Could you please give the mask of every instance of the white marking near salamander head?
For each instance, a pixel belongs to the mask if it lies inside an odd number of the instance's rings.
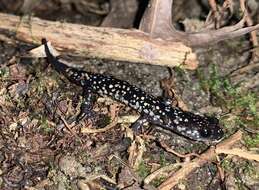
[[[155,115],[154,118],[160,119],[160,116],[159,115]]]
[[[89,80],[89,75],[86,73],[84,73],[84,77],[88,80]],[[92,80],[91,78],[90,81]]]
[[[195,130],[192,132],[194,136],[199,137],[199,132],[196,130]]]
[[[150,111],[149,114],[151,117],[154,116],[154,112],[152,111]]]
[[[181,132],[186,130],[185,129],[185,128],[178,126],[177,127],[177,131]]]
[[[173,122],[178,125],[179,123],[180,122],[176,119],[174,119]]]
[[[81,80],[81,85],[85,85],[84,80]]]
[[[168,107],[167,107],[164,109],[168,112],[170,112],[170,108]]]
[[[109,88],[113,88],[113,85],[111,84],[110,83]]]
[[[148,114],[149,113],[148,109],[144,109],[144,111],[143,109],[144,113]]]

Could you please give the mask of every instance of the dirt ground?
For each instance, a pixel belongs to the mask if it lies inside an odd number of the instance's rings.
[[[155,189],[172,174],[173,169],[160,174],[147,185],[143,181],[157,169],[186,162],[191,158],[182,158],[165,150],[158,142],[162,142],[175,151],[182,154],[193,153],[201,154],[210,147],[203,143],[193,141],[153,126],[148,126],[142,137],[133,139],[130,124],[124,121],[118,123],[103,133],[90,133],[88,129],[99,129],[113,124],[113,118],[136,117],[137,113],[133,110],[117,102],[98,97],[94,107],[96,114],[95,121],[84,120],[79,125],[73,126],[65,124],[79,112],[81,98],[81,88],[74,85],[47,65],[45,59],[34,59],[22,57],[35,46],[22,42],[10,44],[0,40],[0,189],[6,190],[13,189],[44,189],[48,190],[61,189],[83,190],[90,189]],[[199,66],[197,70],[193,71],[184,70],[180,68],[171,69],[164,67],[106,60],[75,58],[74,62],[83,62],[85,70],[110,75],[129,82],[140,87],[145,91],[156,96],[162,96],[161,80],[169,78],[171,73],[170,81],[177,97],[178,103],[183,102],[188,110],[218,117],[224,129],[226,139],[232,134],[239,130],[243,130],[243,139],[234,146],[241,149],[259,153],[259,116],[258,112],[259,66],[259,52],[258,48],[251,51],[252,46],[248,35],[219,43],[207,47],[194,49],[198,56]],[[259,162],[234,156],[220,154],[215,162],[210,161],[190,174],[173,188],[177,189],[259,189]],[[32,7],[23,6],[22,1],[1,0],[0,5],[1,12],[27,16],[35,16],[45,19],[99,26],[109,11],[109,1],[103,0],[79,0],[74,2],[69,0],[60,0],[36,2]],[[176,0],[173,12],[173,20],[178,29],[191,29],[204,21],[209,10],[207,1],[184,1]],[[259,6],[258,1],[249,1],[251,14],[254,23],[259,23],[259,10],[254,7]],[[240,17],[237,9],[227,24],[232,24],[237,22]]]

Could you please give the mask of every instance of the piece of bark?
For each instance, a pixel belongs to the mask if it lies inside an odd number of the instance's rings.
[[[16,38],[29,43],[40,44],[42,38],[46,38],[49,41],[51,41],[53,46],[60,51],[64,50],[82,56],[94,58],[109,59],[121,61],[125,61],[151,64],[171,67],[178,66],[188,69],[195,69],[197,66],[197,61],[196,56],[189,47],[186,46],[179,42],[179,43],[150,38],[147,34],[137,30],[129,30],[112,28],[98,27],[94,27],[77,24],[73,24],[49,21],[44,20],[37,18],[31,18],[30,23],[20,23],[20,17],[8,14],[0,13],[0,30],[12,32],[16,32]]]

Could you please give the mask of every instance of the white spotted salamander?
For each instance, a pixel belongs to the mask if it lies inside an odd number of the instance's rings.
[[[53,56],[49,49],[46,39],[42,39],[44,46],[48,62],[53,66],[55,70],[62,74],[70,81],[83,88],[83,96],[84,100],[81,106],[81,112],[79,115],[79,119],[86,116],[89,117],[92,104],[93,94],[97,94],[103,96],[108,96],[116,100],[125,104],[139,112],[141,116],[139,118],[133,125],[134,129],[140,129],[144,123],[148,122],[159,126],[193,140],[202,141],[218,141],[223,137],[224,133],[219,124],[218,118],[198,115],[190,112],[184,111],[177,107],[173,107],[159,98],[147,94],[139,88],[128,83],[128,82],[116,79],[110,76],[106,76],[83,71],[70,67],[61,62],[57,57]]]

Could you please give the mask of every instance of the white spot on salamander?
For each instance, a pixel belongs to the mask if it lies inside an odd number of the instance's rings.
[[[177,126],[179,123],[180,122],[176,119],[174,119],[173,121]]]

